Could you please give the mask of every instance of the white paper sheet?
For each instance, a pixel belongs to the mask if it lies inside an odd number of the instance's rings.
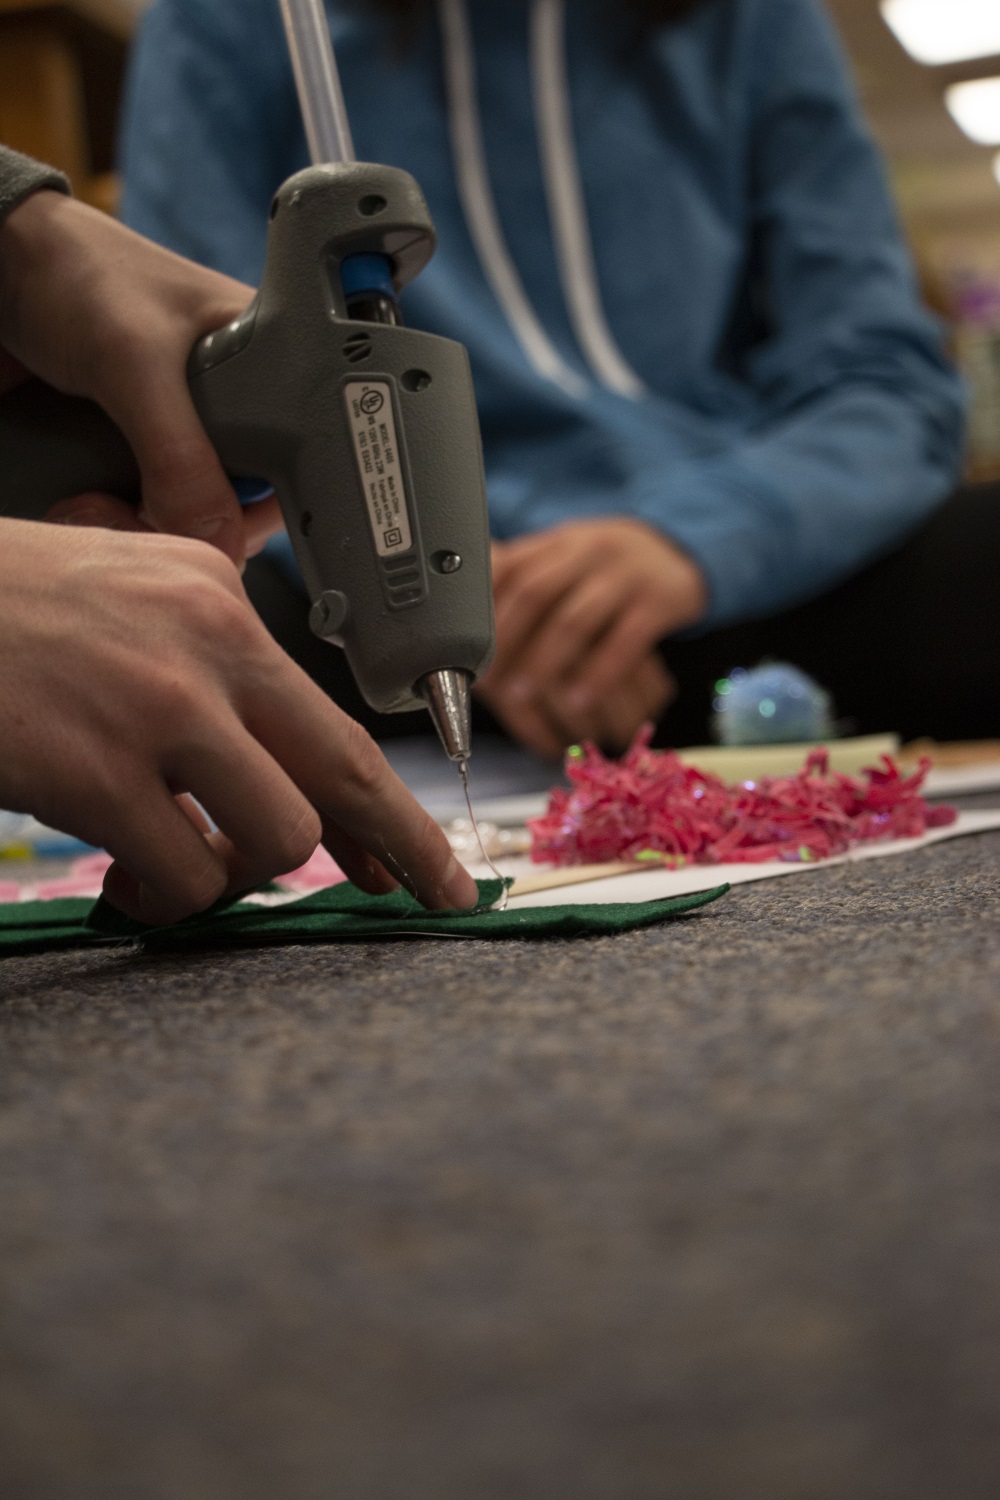
[[[938,799],[980,792],[1000,790],[1000,760],[955,767],[932,768],[922,789],[928,797]]]
[[[860,846],[848,854],[813,863],[765,862],[692,866],[677,870],[642,870],[636,873],[511,898],[510,908],[583,904],[641,902],[679,896],[713,888],[723,884],[735,884],[800,875],[842,864],[903,855],[914,855],[927,847],[950,839],[1000,829],[1000,809],[962,811],[955,825],[931,830],[921,838],[878,842]],[[502,873],[513,877],[543,868],[522,857],[498,862]],[[483,865],[470,865],[471,872],[479,878],[488,878],[491,872]]]

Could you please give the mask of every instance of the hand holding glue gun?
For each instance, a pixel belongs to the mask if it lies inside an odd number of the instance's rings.
[[[456,863],[442,833],[405,790],[368,736],[333,705],[274,644],[246,601],[236,566],[278,522],[277,508],[264,502],[244,516],[190,402],[184,367],[194,337],[246,306],[248,289],[171,255],[59,193],[40,192],[20,203],[0,227],[0,378],[9,390],[26,371],[103,405],[128,437],[141,466],[144,522],[159,534],[131,535],[98,527],[135,525],[132,509],[101,493],[79,497],[59,507],[65,527],[0,519],[0,806],[26,813],[114,854],[105,892],[122,911],[149,922],[171,922],[302,863],[321,839],[353,880],[369,892],[388,891],[400,881],[431,907],[468,906],[476,900],[475,884]],[[191,795],[209,811],[219,830],[208,834]]]

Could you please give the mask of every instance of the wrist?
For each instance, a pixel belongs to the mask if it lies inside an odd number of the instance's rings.
[[[61,236],[61,225],[67,211],[73,212],[73,201],[57,189],[45,186],[25,197],[0,222],[0,344],[14,353],[23,339],[29,282],[37,278],[45,280],[53,249]]]
[[[698,623],[707,611],[709,599],[708,583],[700,567],[691,557],[672,542],[668,542],[673,558],[674,581],[671,586],[677,601],[678,622],[674,629],[686,629]]]
[[[705,574],[695,559],[672,538],[646,521],[632,522],[658,543],[663,563],[663,580],[671,602],[671,632],[686,629],[698,623],[707,611],[709,600],[709,588]]]

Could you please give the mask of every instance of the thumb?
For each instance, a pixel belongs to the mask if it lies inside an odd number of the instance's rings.
[[[147,364],[127,392],[119,394],[114,415],[138,459],[142,485],[141,517],[152,529],[209,542],[225,553],[239,567],[245,559],[245,535],[240,505],[192,402],[183,370],[163,370]]]

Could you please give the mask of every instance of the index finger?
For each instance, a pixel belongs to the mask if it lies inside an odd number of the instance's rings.
[[[429,909],[468,908],[478,901],[477,885],[454,857],[443,831],[413,797],[364,729],[340,710],[289,659],[284,659],[276,679],[244,716],[247,728],[283,767],[320,814],[371,855]]]

